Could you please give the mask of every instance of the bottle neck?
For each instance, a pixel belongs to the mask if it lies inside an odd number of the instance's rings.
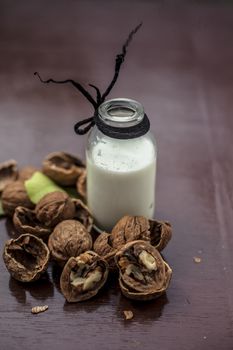
[[[98,111],[95,117],[95,121],[98,129],[106,135],[113,138],[122,139],[129,139],[139,137],[145,134],[149,131],[150,125],[149,119],[144,112],[143,106],[138,102],[130,99],[122,98],[118,98],[116,99],[112,99],[105,102],[99,106]]]

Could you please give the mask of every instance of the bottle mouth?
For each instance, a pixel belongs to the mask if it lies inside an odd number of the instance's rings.
[[[98,109],[98,112],[95,116],[95,122],[98,129],[103,133],[108,136],[112,138],[121,139],[130,139],[142,136],[148,132],[150,128],[150,123],[148,118],[144,112],[143,106],[138,102],[134,100],[125,98],[116,98],[107,101],[101,104]]]
[[[125,98],[117,98],[106,101],[99,106],[98,113],[100,118],[105,124],[121,128],[130,127],[139,124],[143,120],[144,116],[144,110],[142,105],[138,102],[134,100]]]

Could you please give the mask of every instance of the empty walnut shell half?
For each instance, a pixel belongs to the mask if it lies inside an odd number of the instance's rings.
[[[82,171],[85,166],[83,162],[79,159],[67,153],[61,152],[53,152],[46,156],[43,162],[43,172],[53,180],[57,183],[63,186],[71,186],[76,184],[77,178],[81,175]]]
[[[86,229],[79,221],[73,220],[65,220],[57,225],[52,233],[49,238],[48,243],[49,251],[50,249],[52,259],[59,263],[59,265],[64,266],[64,265],[70,257],[75,257],[88,250],[92,249],[92,238],[90,234]]]
[[[150,241],[150,230],[149,232],[150,227],[148,219],[142,216],[125,216],[119,220],[116,224],[112,230],[111,234],[112,240],[111,238],[113,248],[118,249],[122,246],[128,242],[135,240],[143,240]]]
[[[98,255],[102,257],[108,262],[109,266],[111,269],[115,269],[116,267],[114,257],[116,253],[117,249],[114,249],[112,246],[111,238],[111,234],[110,234],[106,232],[102,232],[97,238],[94,243],[93,248],[93,249]]]
[[[32,234],[44,240],[47,240],[51,232],[50,228],[46,227],[37,219],[35,211],[27,208],[21,207],[17,207],[14,214],[13,218],[13,222],[17,232],[22,233],[20,234],[28,233]]]
[[[42,198],[37,204],[35,209],[37,218],[43,224],[48,227],[53,227],[63,220],[70,219],[74,217],[75,213],[75,206],[73,202],[70,197],[66,193],[57,191],[55,192],[49,193]]]
[[[8,184],[4,189],[2,193],[2,206],[5,214],[9,216],[13,216],[16,207],[21,206],[28,208],[34,208],[34,205],[30,200],[28,196],[23,182],[19,181],[15,181],[13,182]]]
[[[166,222],[154,220],[149,220],[150,226],[150,241],[153,246],[158,250],[161,251],[166,247],[172,236],[172,230],[171,225],[169,222],[165,221]]]
[[[14,160],[10,160],[2,163],[0,163],[0,192],[2,192],[6,185],[16,180],[18,175],[17,162]]]
[[[88,232],[91,232],[93,225],[93,217],[90,211],[86,205],[79,199],[73,199],[73,202],[75,206],[75,213],[74,218],[81,222],[84,225]]]
[[[163,259],[157,249],[152,246],[149,242],[139,240],[137,241],[129,242],[116,253],[115,260],[120,272],[119,281],[122,293],[128,298],[138,300],[150,300],[156,298],[165,293],[171,279],[172,271],[168,264]]]
[[[105,283],[107,279],[108,275],[108,265],[106,261],[100,257],[95,252],[91,251],[87,251],[77,257],[73,257],[69,259],[65,266],[61,275],[60,282],[61,290],[64,296],[68,302],[77,302],[89,299],[96,295]]]
[[[8,240],[5,244],[3,256],[4,261],[7,268],[12,277],[19,281],[24,282],[31,282],[37,280],[46,269],[47,269],[49,261],[49,250],[47,246],[41,239],[29,234],[24,234],[19,237],[15,239]]]
[[[82,173],[81,174],[78,178],[77,180],[76,187],[78,193],[83,200],[86,201],[86,187],[87,173],[86,169],[83,169]]]

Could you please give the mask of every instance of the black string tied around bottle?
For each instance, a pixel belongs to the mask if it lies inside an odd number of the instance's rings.
[[[43,80],[38,72],[35,72],[34,75],[37,75],[42,83],[47,83],[64,84],[69,83],[73,85],[78,91],[82,93],[85,98],[91,103],[94,109],[94,113],[93,116],[82,120],[76,123],[74,127],[75,132],[79,135],[83,135],[87,133],[90,129],[96,125],[102,132],[108,136],[121,139],[125,139],[138,137],[143,135],[149,131],[150,127],[150,123],[148,118],[145,113],[142,121],[137,124],[133,126],[123,128],[112,126],[105,124],[99,116],[98,111],[99,106],[104,102],[106,98],[109,94],[114,86],[118,78],[121,66],[124,61],[127,51],[128,46],[130,43],[133,37],[143,24],[139,23],[130,33],[127,39],[122,48],[122,52],[116,56],[115,62],[115,66],[114,75],[109,85],[102,95],[99,88],[92,84],[88,84],[96,91],[96,99],[78,82],[71,79],[61,80],[55,80],[51,78],[47,80]]]

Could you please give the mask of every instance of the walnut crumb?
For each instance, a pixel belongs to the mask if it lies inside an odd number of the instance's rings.
[[[130,310],[125,310],[123,311],[125,318],[125,320],[131,320],[134,316],[133,312]]]
[[[199,263],[203,260],[199,257],[194,257],[193,259],[195,263]]]
[[[48,310],[48,305],[43,305],[45,306],[36,306],[31,309],[32,314],[37,314],[45,311]]]

